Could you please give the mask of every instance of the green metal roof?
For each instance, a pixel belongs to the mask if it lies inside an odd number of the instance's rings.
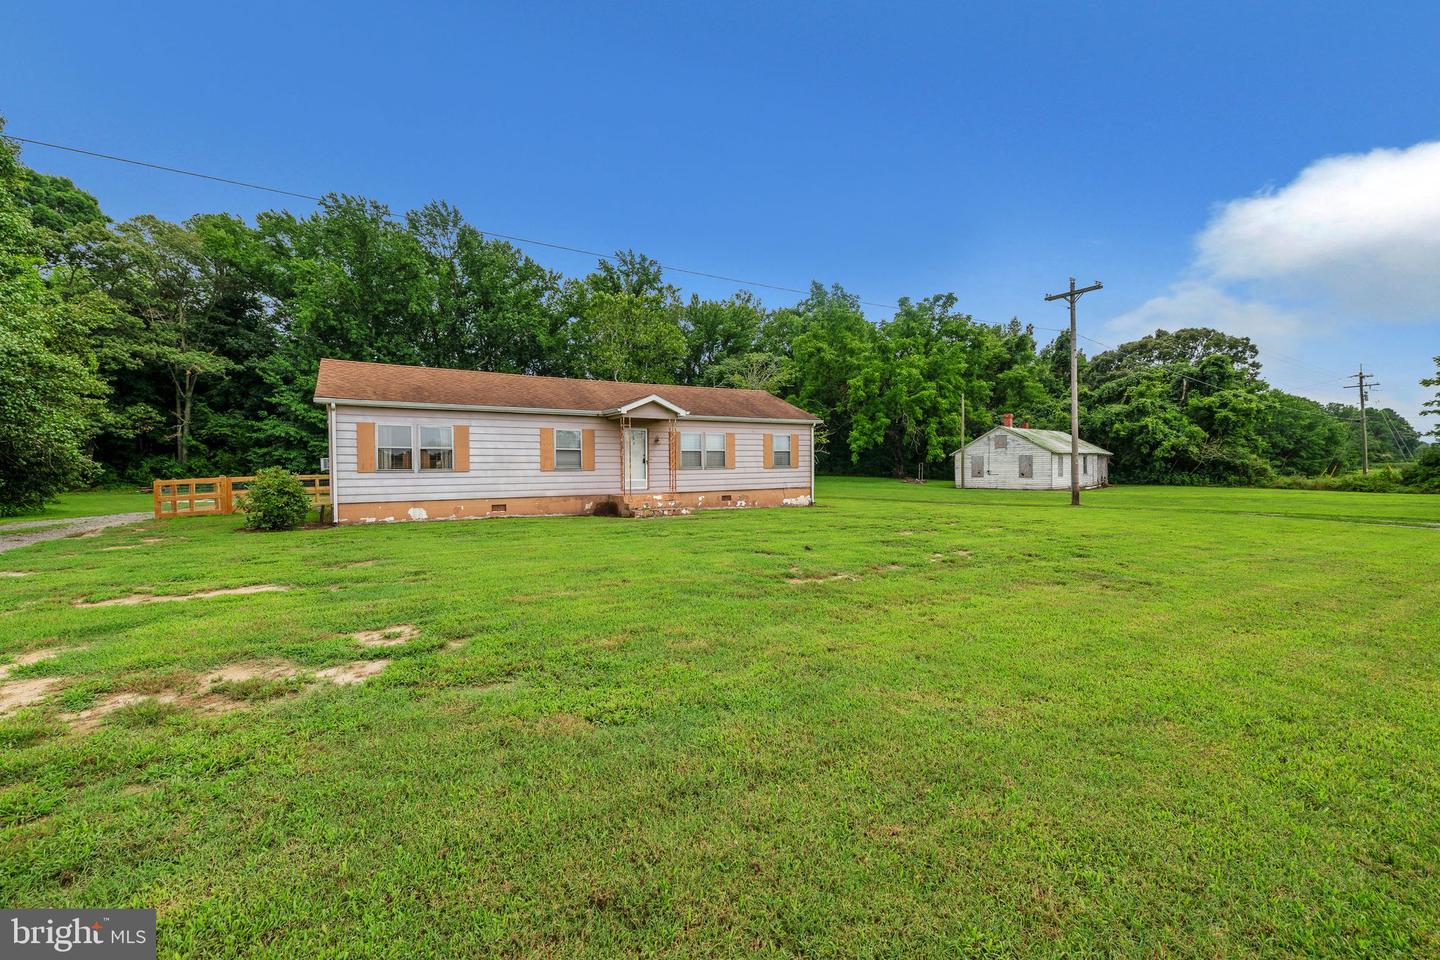
[[[1071,451],[1071,439],[1069,433],[1061,431],[1008,427],[998,426],[965,445],[968,446],[997,431],[1004,431],[1052,453],[1068,455]],[[1083,454],[1113,455],[1112,452],[1086,441],[1082,438],[1079,442],[1079,451]]]

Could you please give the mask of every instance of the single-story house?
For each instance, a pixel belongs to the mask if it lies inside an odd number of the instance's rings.
[[[572,379],[323,359],[313,400],[327,408],[331,500],[336,523],[611,512],[629,515],[684,513],[705,508],[808,505],[813,501],[814,416],[764,391]]]
[[[956,486],[984,488],[1045,490],[1070,488],[1071,436],[1063,431],[1031,429],[1027,423],[1018,428],[1013,425],[1013,414],[1004,414],[1001,424],[954,452]],[[1092,488],[1107,485],[1111,452],[1081,439],[1079,444],[1081,488]]]

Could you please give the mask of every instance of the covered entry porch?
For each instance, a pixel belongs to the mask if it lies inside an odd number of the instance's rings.
[[[604,417],[613,423],[620,434],[619,483],[619,507],[623,515],[651,515],[681,512],[685,509],[677,496],[680,447],[679,418],[689,415],[687,411],[657,395],[652,394],[603,413]]]

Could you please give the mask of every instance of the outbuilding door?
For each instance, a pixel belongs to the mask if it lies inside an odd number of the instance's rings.
[[[626,432],[626,468],[627,492],[642,491],[648,489],[648,428],[629,428]]]

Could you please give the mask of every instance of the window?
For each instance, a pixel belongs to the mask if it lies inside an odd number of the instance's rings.
[[[377,470],[412,470],[412,428],[408,425],[386,425],[382,424],[377,426]]]
[[[1088,475],[1090,472],[1090,455],[1082,455],[1082,473]]]
[[[983,456],[975,455],[969,456],[970,470],[970,476],[973,478],[983,478],[985,474],[984,467]]]
[[[793,466],[790,434],[778,434],[773,437],[772,464],[774,468],[787,468]]]
[[[1008,448],[1008,436],[1001,434],[997,434],[993,439],[993,445],[995,450],[1004,450]]]
[[[1019,478],[1033,478],[1033,455],[1027,454],[1023,454],[1018,457]]]
[[[420,426],[420,456],[419,461],[421,470],[454,470],[453,430],[448,426]]]
[[[726,468],[726,435],[722,433],[706,433],[705,438],[705,468]]]
[[[698,433],[682,433],[680,444],[680,469],[698,469],[703,467],[703,435]]]
[[[555,470],[580,470],[582,466],[582,431],[557,429],[554,434],[555,440]]]
[[[681,433],[680,468],[684,469],[717,468],[726,468],[727,443],[725,433]]]

